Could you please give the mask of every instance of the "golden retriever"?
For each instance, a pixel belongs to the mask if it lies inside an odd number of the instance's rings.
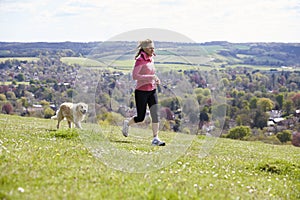
[[[50,118],[52,119],[56,119],[58,120],[57,129],[59,129],[60,122],[61,122],[65,117],[68,122],[69,128],[73,127],[72,126],[71,123],[74,123],[77,128],[82,129],[81,122],[82,121],[83,121],[88,110],[88,105],[84,103],[74,103],[66,102],[62,104],[61,103],[59,110],[57,110],[56,115]]]

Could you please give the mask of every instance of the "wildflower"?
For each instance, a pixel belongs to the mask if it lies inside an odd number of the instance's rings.
[[[18,191],[22,193],[25,191],[22,187],[18,187]]]

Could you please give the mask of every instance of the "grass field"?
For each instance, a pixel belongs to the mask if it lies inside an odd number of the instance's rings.
[[[93,67],[104,66],[104,64],[98,61],[86,58],[80,57],[62,57],[61,60],[63,63],[70,65],[78,64],[78,65],[86,67]]]
[[[143,173],[132,173],[115,170],[93,155],[83,139],[83,135],[89,135],[91,124],[82,124],[85,131],[71,130],[67,129],[67,123],[63,121],[61,131],[55,128],[56,122],[49,119],[42,119],[5,115],[0,115],[0,199],[148,199],[300,199],[300,149],[290,145],[275,146],[258,142],[249,142],[219,138],[206,157],[199,157],[199,152],[206,137],[197,135],[185,153],[172,163],[162,168],[150,170]],[[167,148],[174,133],[165,132],[160,135],[167,143],[166,147],[150,147],[150,137],[138,138],[131,135],[127,138],[123,137],[119,129],[111,126],[105,126],[100,129],[107,134],[102,136],[117,148],[140,154],[151,152],[155,154],[163,152]],[[131,162],[124,157],[119,159],[124,161]],[[94,140],[94,145],[103,142]],[[111,152],[112,159],[115,152]]]
[[[133,60],[118,60],[112,61],[103,59],[104,62],[82,57],[61,57],[61,61],[66,64],[71,65],[77,64],[84,67],[91,67],[101,69],[104,67],[108,70],[113,70],[111,71],[117,70],[125,72],[132,70],[133,64]],[[176,62],[199,63],[199,66],[188,65],[182,64],[156,64],[157,70],[170,70],[168,69],[177,70],[187,70],[191,69],[198,70],[211,70],[221,65],[223,63],[210,63],[211,67],[200,64],[202,63],[207,64],[207,61],[204,59],[191,56],[180,57],[176,56],[165,56],[166,57],[165,61],[170,61],[167,59],[171,59],[171,61]],[[16,58],[9,57],[4,58],[0,58],[0,63],[7,60],[11,60],[15,59],[21,61],[36,61],[40,59],[36,57],[14,57]],[[229,65],[226,67],[232,67],[234,68],[238,66],[248,67],[253,69],[266,70],[274,69],[274,67],[261,66],[243,65]],[[213,55],[213,56],[222,60],[226,59],[220,56]],[[208,50],[209,54],[213,54],[214,48]],[[157,61],[164,60],[164,55]],[[9,84],[12,82],[8,82],[4,84]],[[22,84],[29,84],[27,83],[19,83]]]
[[[0,58],[0,63],[3,62],[5,62],[7,60],[13,60],[26,61],[30,62],[33,61],[37,61],[40,59],[36,57],[3,57],[5,58]]]
[[[134,60],[121,60],[123,59],[117,60],[111,60],[103,59],[103,63],[96,60],[86,58],[78,57],[64,57],[60,59],[62,60],[61,61],[69,65],[76,64],[77,64],[84,67],[91,67],[98,68],[105,67],[105,69],[112,70],[117,70],[125,72],[131,71],[134,65]],[[190,61],[193,61],[192,58],[187,57],[186,59],[190,59],[188,60],[184,60],[181,58],[172,58],[172,62],[177,62],[175,61],[184,62],[188,63],[186,64],[156,64],[156,68],[159,70],[163,69],[164,70],[171,70],[169,69],[178,70],[198,69],[205,70],[210,70],[213,68],[207,67],[203,67],[199,68],[198,66],[188,65]]]
[[[161,56],[156,59],[157,62],[161,62],[155,64],[157,70],[192,70],[190,69],[197,70],[201,70],[206,71],[218,68],[223,64],[225,64],[226,68],[231,67],[231,68],[240,67],[245,67],[250,68],[254,70],[256,69],[264,71],[264,70],[268,70],[274,69],[281,70],[281,68],[275,68],[271,66],[258,66],[241,64],[231,65],[226,64],[229,61],[234,61],[225,57],[215,54],[210,56],[219,60],[218,62],[210,61],[209,63],[209,57],[198,57],[188,56],[184,57],[174,56]],[[103,59],[103,63],[96,60],[80,57],[62,57],[61,61],[69,65],[77,64],[84,67],[91,67],[99,69],[105,67],[105,69],[114,71],[115,70],[126,72],[131,71],[134,64],[133,60],[122,59],[118,60],[111,60]],[[183,62],[180,64],[176,63],[172,63],[164,64],[163,61],[172,62]],[[284,69],[287,70],[293,71],[293,69]],[[196,65],[190,65],[191,63]]]
[[[23,82],[16,82],[17,85],[29,85],[30,83],[31,82],[27,82],[21,81]],[[8,85],[12,84],[12,81],[8,81],[4,82],[0,82],[2,85]]]

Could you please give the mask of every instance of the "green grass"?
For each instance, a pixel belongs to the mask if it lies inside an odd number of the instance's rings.
[[[167,147],[153,147],[149,145],[152,137],[136,137],[144,132],[137,132],[135,127],[131,130],[129,138],[124,138],[117,127],[109,126],[100,127],[103,133],[95,134],[87,131],[93,129],[94,125],[83,123],[84,132],[67,128],[67,123],[63,120],[61,130],[55,130],[56,122],[49,119],[42,119],[5,115],[0,115],[0,199],[300,199],[300,149],[290,145],[282,145],[278,146],[266,144],[259,142],[249,142],[219,138],[212,145],[211,150],[206,157],[198,157],[206,138],[202,136],[198,136],[193,140],[192,144],[185,153],[169,165],[159,169],[155,169],[142,173],[132,173],[114,170],[111,165],[106,166],[103,161],[94,156],[89,148],[109,142],[116,148],[135,153],[163,153],[164,149],[170,146],[174,133],[162,131],[161,136],[167,143]],[[89,138],[94,143],[88,147],[86,142]],[[134,162],[123,156],[120,161]],[[115,152],[106,155],[114,158]],[[145,134],[148,129],[144,128]]]

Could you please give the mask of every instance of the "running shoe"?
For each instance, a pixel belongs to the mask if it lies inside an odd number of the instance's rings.
[[[123,126],[122,130],[123,136],[128,137],[128,130],[129,128],[128,123],[129,121],[128,120],[124,120],[123,122]]]
[[[152,141],[152,145],[155,146],[165,146],[165,142],[161,141],[157,138],[154,138]]]

